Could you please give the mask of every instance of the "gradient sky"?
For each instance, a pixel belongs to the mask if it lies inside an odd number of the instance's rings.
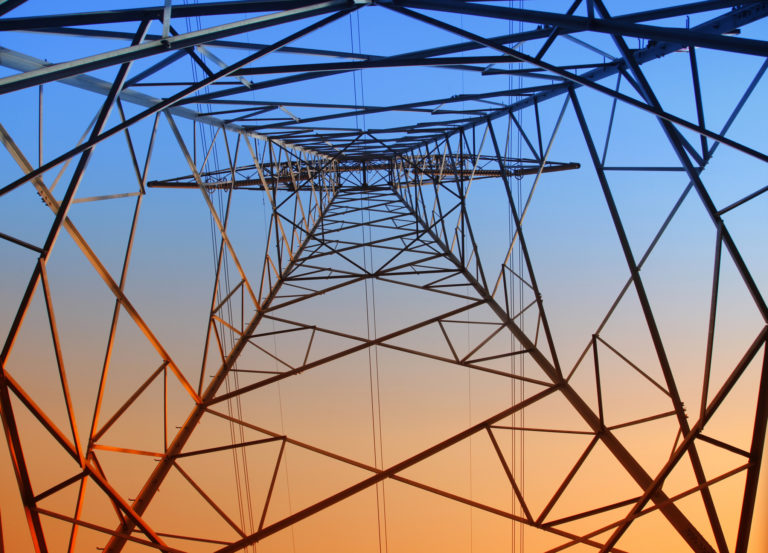
[[[512,386],[508,379],[384,348],[354,354],[246,396],[237,408],[254,425],[379,468],[390,466],[540,390],[536,385]],[[569,105],[552,143],[550,160],[580,162],[581,170],[544,175],[537,185],[523,228],[562,366],[573,373],[572,384],[595,409],[593,352],[578,362],[629,274],[573,109]],[[125,293],[189,381],[199,380],[218,238],[200,192],[152,189],[144,198]],[[508,551],[521,540],[520,525],[395,481],[387,481],[263,541],[257,551],[366,551],[386,547],[388,551]],[[716,234],[698,197],[691,191],[641,272],[691,421],[698,414]],[[69,237],[62,233],[47,268],[81,434],[88,431],[115,299]],[[281,311],[276,315],[365,337],[371,323],[377,336],[468,302],[390,283],[355,284]],[[390,68],[355,77],[340,75],[305,85],[252,93],[258,99],[315,97],[373,104],[492,89],[509,85],[508,77],[468,77],[448,69],[425,69],[416,80],[412,71]],[[483,432],[402,473],[407,478],[508,511],[513,494],[487,434]],[[493,431],[535,511],[540,511],[590,440],[587,435],[526,432],[521,452],[522,431]],[[296,43],[384,54],[455,42],[456,38],[378,8],[366,8]],[[689,180],[678,172],[609,172],[609,181],[635,257],[640,258]],[[266,522],[271,523],[368,476],[369,472],[287,445]],[[67,427],[41,290],[37,291],[7,369],[63,429]],[[764,325],[727,254],[722,261],[711,396]],[[671,410],[669,399],[602,343],[599,348],[608,426]],[[707,127],[719,130],[764,59],[698,49]],[[467,203],[485,274],[495,283],[513,231],[500,179],[473,182]],[[74,204],[70,217],[112,275],[118,278],[136,198]],[[655,118],[619,103],[605,165],[679,165]],[[633,496],[638,489],[601,444],[551,513],[554,519]],[[44,162],[76,144],[100,104],[100,96],[60,84],[44,87]],[[106,389],[104,420],[160,365],[162,359],[123,312]],[[146,517],[169,533],[201,532],[232,539],[236,536],[175,471]],[[260,281],[270,208],[262,192],[235,192],[229,226],[231,239],[248,277]],[[599,336],[659,382],[664,380],[634,292],[630,288]],[[718,209],[765,185],[764,164],[722,145],[701,176]],[[163,451],[162,382],[159,378],[100,442],[147,451]],[[98,146],[76,197],[133,192],[138,188],[123,136],[115,136]],[[763,295],[768,291],[768,266],[764,254],[766,194],[727,214],[725,220]],[[39,245],[43,242],[53,216],[28,183],[0,200],[0,231]],[[760,356],[707,429],[709,436],[749,449]],[[664,108],[677,115],[695,121],[688,56],[680,52],[643,66]],[[27,414],[18,414],[36,493],[70,476],[76,468]],[[3,240],[0,244],[0,336],[6,336],[36,259],[35,255]],[[179,463],[235,518],[239,510],[233,489],[245,471],[225,452]],[[0,121],[33,165],[37,164],[38,90],[30,89],[0,97]],[[4,46],[53,62],[77,58],[121,43],[8,32]],[[616,432],[632,453],[653,471],[662,466],[675,442],[677,427],[671,417]],[[0,448],[0,502],[6,551],[31,550],[6,445]],[[155,464],[152,457],[104,451],[99,458],[117,491],[133,499]],[[630,551],[676,551],[683,543],[658,512],[638,520],[618,545]],[[768,85],[762,80],[727,135],[761,152],[768,151],[764,106]],[[561,397],[554,395],[505,423],[581,432],[587,427]],[[186,175],[190,171],[166,121],[161,117],[148,180]],[[248,448],[250,493],[257,522],[280,445],[271,443]],[[460,356],[488,336],[489,328],[466,323],[495,321],[489,309],[476,309],[445,325]],[[728,538],[734,537],[744,473],[712,487]],[[295,367],[302,362],[310,336],[304,331],[260,339],[257,343]],[[601,154],[612,101],[591,91],[578,92]],[[228,444],[233,428],[221,418],[205,416],[188,449]],[[193,404],[174,378],[168,377],[168,433],[183,423]],[[392,342],[440,355],[451,355],[435,325]],[[711,478],[739,465],[743,459],[703,443],[704,469]],[[112,527],[116,520],[105,497],[90,483],[84,518]],[[539,106],[544,141],[552,136],[564,97]],[[689,464],[681,463],[663,489],[670,496],[694,485]],[[453,24],[482,29],[489,36],[510,31],[507,23],[446,16]],[[237,366],[280,371],[268,355],[251,347]],[[531,360],[489,362],[493,368],[544,378]],[[344,341],[318,334],[309,361],[344,347]],[[709,538],[700,498],[681,501],[681,507]],[[140,158],[146,150],[152,121],[143,121],[130,132]],[[557,42],[551,60],[594,56],[570,43]],[[3,185],[24,174],[4,149],[0,151]],[[555,546],[559,541],[526,528],[526,551]],[[71,510],[77,494],[74,486],[50,499],[45,508]],[[55,550],[65,550],[67,525],[45,519]],[[92,551],[104,544],[102,535],[82,529],[77,550]],[[290,25],[242,37],[268,43],[298,27]],[[488,356],[509,350],[511,337],[503,332],[485,347]],[[762,476],[755,522],[768,516],[768,489]],[[768,548],[766,528],[756,523],[750,552]],[[59,7],[32,0],[12,13],[19,16]],[[190,66],[186,58],[168,68],[168,79],[189,77]],[[387,253],[377,249],[366,262],[360,250],[349,254],[360,263],[380,263]],[[609,523],[611,518],[563,526],[575,532]],[[768,30],[764,21],[743,31],[745,37],[763,38]],[[528,176],[512,188],[526,199],[534,180]],[[521,323],[532,338],[536,327],[535,309]],[[525,304],[534,297],[518,283],[515,302]],[[186,141],[192,143],[192,123],[176,120]],[[525,112],[520,118],[527,131],[535,129],[534,115]],[[498,120],[494,132],[506,142],[506,120]],[[385,230],[346,231],[348,240]],[[60,199],[72,169],[70,165],[54,195]],[[516,247],[512,267],[527,277]],[[382,116],[370,116],[362,125],[383,127]],[[247,429],[238,439],[253,440],[266,435]],[[508,151],[514,156],[520,138],[512,131]],[[261,332],[289,328],[266,320]],[[218,165],[225,167],[226,152],[218,140]],[[239,386],[262,378],[241,372]],[[246,321],[254,312],[252,302],[242,301]],[[239,281],[229,258],[229,286]],[[492,153],[491,139],[484,139],[482,154]],[[143,60],[132,71],[139,72],[155,60]],[[207,372],[217,368],[214,348]],[[242,148],[237,163],[251,163]],[[94,73],[110,80],[114,69]],[[619,91],[637,96],[623,81]],[[404,42],[390,39],[396,27]],[[465,284],[454,291],[473,295]],[[43,176],[49,186],[57,170]],[[275,53],[270,64],[289,57]],[[0,78],[15,73],[0,67]]]

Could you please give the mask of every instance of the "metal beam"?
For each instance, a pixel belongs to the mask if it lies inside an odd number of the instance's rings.
[[[113,65],[175,50],[188,48],[216,39],[282,24],[347,8],[350,3],[344,0],[332,0],[327,2],[313,4],[303,7],[220,25],[206,29],[149,41],[143,43],[72,61],[54,64],[39,69],[0,79],[0,95],[42,83],[56,81],[63,78],[78,75]]]

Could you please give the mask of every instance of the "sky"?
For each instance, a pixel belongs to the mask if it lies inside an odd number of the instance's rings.
[[[359,282],[275,310],[256,327],[257,332],[292,331],[256,337],[237,363],[242,370],[280,371],[301,366],[349,346],[351,341],[329,333],[297,329],[297,323],[360,337],[379,336],[461,307],[462,312],[387,342],[391,347],[366,348],[220,405],[219,412],[247,420],[261,430],[234,425],[210,413],[203,417],[185,451],[287,434],[293,441],[281,453],[279,440],[180,460],[145,517],[164,532],[236,539],[236,534],[183,478],[186,473],[244,528],[257,528],[273,474],[274,488],[265,523],[270,524],[372,474],[301,446],[309,445],[379,469],[391,466],[544,389],[537,385],[435,359],[466,355],[488,338],[481,350],[490,357],[521,346],[505,329],[490,339],[499,319],[488,307],[465,309],[478,293],[458,275],[446,281],[460,298],[418,288],[432,277],[405,274]],[[522,227],[535,275],[524,264],[519,240],[505,263],[514,228],[503,183],[498,177],[472,182],[466,204],[479,258],[489,283],[507,270],[513,312],[535,299],[525,282],[536,276],[559,361],[573,388],[597,411],[592,335],[601,336],[597,346],[606,426],[613,426],[671,411],[661,372],[634,288],[611,308],[630,275],[573,107],[561,95],[538,106],[542,140],[552,161],[581,163],[580,169],[510,182],[519,212],[531,196]],[[642,259],[676,202],[679,208],[642,266],[642,278],[690,421],[696,421],[701,401],[717,233],[695,191],[685,192],[688,181],[655,117],[622,103],[595,92],[580,89],[577,94],[605,167],[673,167],[670,171],[606,171],[634,258]],[[204,350],[220,236],[200,190],[148,189],[142,200],[124,293],[185,379],[195,386],[219,367],[220,358],[213,341]],[[563,540],[398,480],[387,480],[262,541],[257,551],[535,551],[557,546]],[[68,234],[62,232],[46,267],[81,442],[89,432],[116,299]],[[158,375],[128,410],[96,442],[112,447],[160,453],[192,410],[193,402],[145,335],[122,308],[105,385],[102,425],[151,374]],[[587,427],[561,395],[555,394],[503,420],[491,432],[534,512],[540,512],[591,440]],[[377,105],[495,90],[518,84],[517,77],[468,75],[449,68],[397,68],[343,74],[241,95],[248,100],[314,101]],[[96,146],[76,198],[126,193],[132,196],[73,204],[70,218],[113,279],[118,282],[137,200],[137,180],[124,134]],[[403,478],[506,511],[521,513],[489,434],[485,430],[402,472]],[[456,37],[380,7],[368,6],[294,43],[301,46],[387,55],[461,41]],[[5,369],[70,436],[42,292],[38,287]],[[709,399],[765,325],[725,249],[721,263]],[[765,60],[696,48],[706,126],[718,132]],[[276,262],[269,198],[261,191],[233,192],[227,233],[243,272],[258,289],[267,251]],[[60,83],[43,86],[42,162],[70,149],[87,129],[104,97]],[[633,497],[638,488],[602,444],[596,445],[547,520]],[[765,186],[765,163],[721,144],[701,176],[718,210]],[[761,359],[760,353],[704,432],[710,437],[749,450]],[[78,469],[14,398],[34,491],[39,493],[71,476]],[[677,52],[642,66],[664,109],[693,122],[697,118],[688,52]],[[760,291],[766,293],[768,270],[764,252],[766,194],[724,214],[724,220]],[[0,232],[41,245],[54,218],[29,182],[0,198]],[[2,46],[55,63],[123,46],[123,42],[6,31]],[[38,166],[39,91],[36,87],[0,96],[0,122],[33,166]],[[0,335],[7,335],[38,255],[4,239],[0,243]],[[675,445],[678,428],[672,416],[615,430],[629,451],[654,475]],[[1,513],[6,551],[32,551],[6,445],[0,448]],[[99,450],[98,459],[117,492],[131,502],[156,464],[154,456]],[[335,203],[336,219],[364,225],[325,231],[328,240],[389,239],[395,230],[370,224],[372,198],[354,196]],[[629,551],[683,550],[685,545],[657,510],[636,522],[617,545]],[[768,85],[761,79],[726,135],[760,152],[768,151],[764,104]],[[147,174],[150,182],[191,173],[166,117],[161,116]],[[744,473],[711,486],[728,542],[732,548]],[[370,270],[393,255],[390,249],[372,247],[316,258],[322,267],[350,270],[350,259]],[[711,478],[743,464],[744,458],[699,440],[704,472]],[[89,481],[82,519],[111,527],[117,523],[108,499]],[[560,38],[544,59],[552,63],[598,63],[602,55]],[[538,380],[547,378],[528,355],[478,363],[488,369]],[[491,36],[519,30],[517,23],[445,14],[450,23]],[[176,116],[182,137],[198,163],[213,137],[211,130]],[[339,120],[339,126],[373,129],[403,124],[425,114],[395,113]],[[493,131],[510,157],[532,155],[506,117],[494,120]],[[257,309],[242,288],[232,296],[226,320],[235,327],[251,320]],[[237,143],[236,133],[218,134],[208,168],[225,166]],[[131,128],[131,141],[142,169],[154,121],[150,117]],[[522,330],[551,359],[534,307],[517,320]],[[663,490],[671,496],[695,485],[687,458],[675,470]],[[75,484],[41,502],[47,510],[71,513],[78,497]],[[710,535],[700,495],[681,500],[680,507],[708,539]],[[55,551],[66,551],[69,525],[48,516],[44,527]],[[297,23],[242,35],[241,40],[269,43],[298,28]],[[60,11],[58,5],[32,0],[11,12],[14,17]],[[1,150],[3,186],[24,174],[5,149]],[[92,551],[104,545],[104,536],[83,528],[76,551]],[[274,53],[255,66],[317,61],[309,56]],[[186,57],[169,66],[162,79],[188,79],[192,68]],[[224,291],[241,281],[231,251],[225,255]],[[614,521],[609,515],[561,526],[580,533]],[[494,151],[483,124],[469,135],[485,156]],[[266,377],[244,371],[227,379],[226,387],[246,386]],[[583,32],[577,37],[611,53],[616,50],[605,37]],[[768,514],[766,484],[762,477],[755,520]],[[214,545],[168,539],[177,548],[208,552]],[[638,93],[614,76],[603,83],[635,99]],[[535,137],[536,117],[529,109],[520,114],[522,128]],[[763,551],[768,538],[758,523],[749,550]],[[765,37],[765,21],[741,29],[744,38]],[[60,200],[75,164],[66,167],[53,195]],[[180,32],[228,20],[222,17],[179,25]],[[223,220],[227,195],[215,192],[210,199]],[[240,142],[234,165],[252,164],[248,149]],[[286,285],[276,300],[288,302],[303,289]],[[445,242],[450,243],[459,213],[447,216]],[[174,86],[153,86],[140,91],[163,98]],[[242,52],[217,47],[219,57],[233,62]],[[444,210],[457,202],[446,188],[439,194]],[[423,186],[426,209],[431,216],[434,190]],[[450,262],[440,258],[428,261],[435,270],[449,270]],[[91,74],[108,81],[116,73],[112,67]],[[412,245],[408,256],[419,257],[429,246]],[[311,108],[290,108],[297,117],[311,117]],[[137,61],[132,76],[158,60]],[[557,434],[508,428],[557,428]],[[301,282],[314,291],[331,281]],[[220,325],[227,349],[235,337]],[[529,0],[523,7],[558,10]],[[430,353],[434,358],[409,354],[402,347]],[[58,167],[42,175],[50,187]],[[98,27],[132,32],[128,24]],[[699,148],[698,137],[686,130],[684,136]],[[293,199],[281,209],[292,219]],[[0,66],[0,80],[16,72]],[[302,193],[307,213],[314,198]],[[140,109],[125,102],[127,117]],[[493,297],[503,306],[503,285]],[[540,42],[519,46],[529,54]],[[108,127],[121,121],[113,110]],[[413,222],[403,215],[400,231]],[[125,551],[149,550],[134,544]]]

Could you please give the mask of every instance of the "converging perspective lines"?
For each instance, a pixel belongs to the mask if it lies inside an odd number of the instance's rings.
[[[150,0],[139,2],[0,0],[0,410],[4,439],[0,454],[0,552],[354,553],[759,552],[768,549],[765,437],[768,419],[767,187],[768,2],[658,0],[638,6],[613,0]]]

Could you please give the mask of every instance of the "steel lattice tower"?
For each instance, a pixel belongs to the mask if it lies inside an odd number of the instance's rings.
[[[748,552],[756,509],[768,414],[768,272],[764,258],[768,149],[765,130],[768,3],[711,0],[641,8],[600,0],[543,3],[446,0],[187,2],[71,13],[38,1],[0,0],[0,168],[0,250],[2,286],[0,409],[9,457],[3,477],[0,543],[40,552],[119,551],[642,551]]]

